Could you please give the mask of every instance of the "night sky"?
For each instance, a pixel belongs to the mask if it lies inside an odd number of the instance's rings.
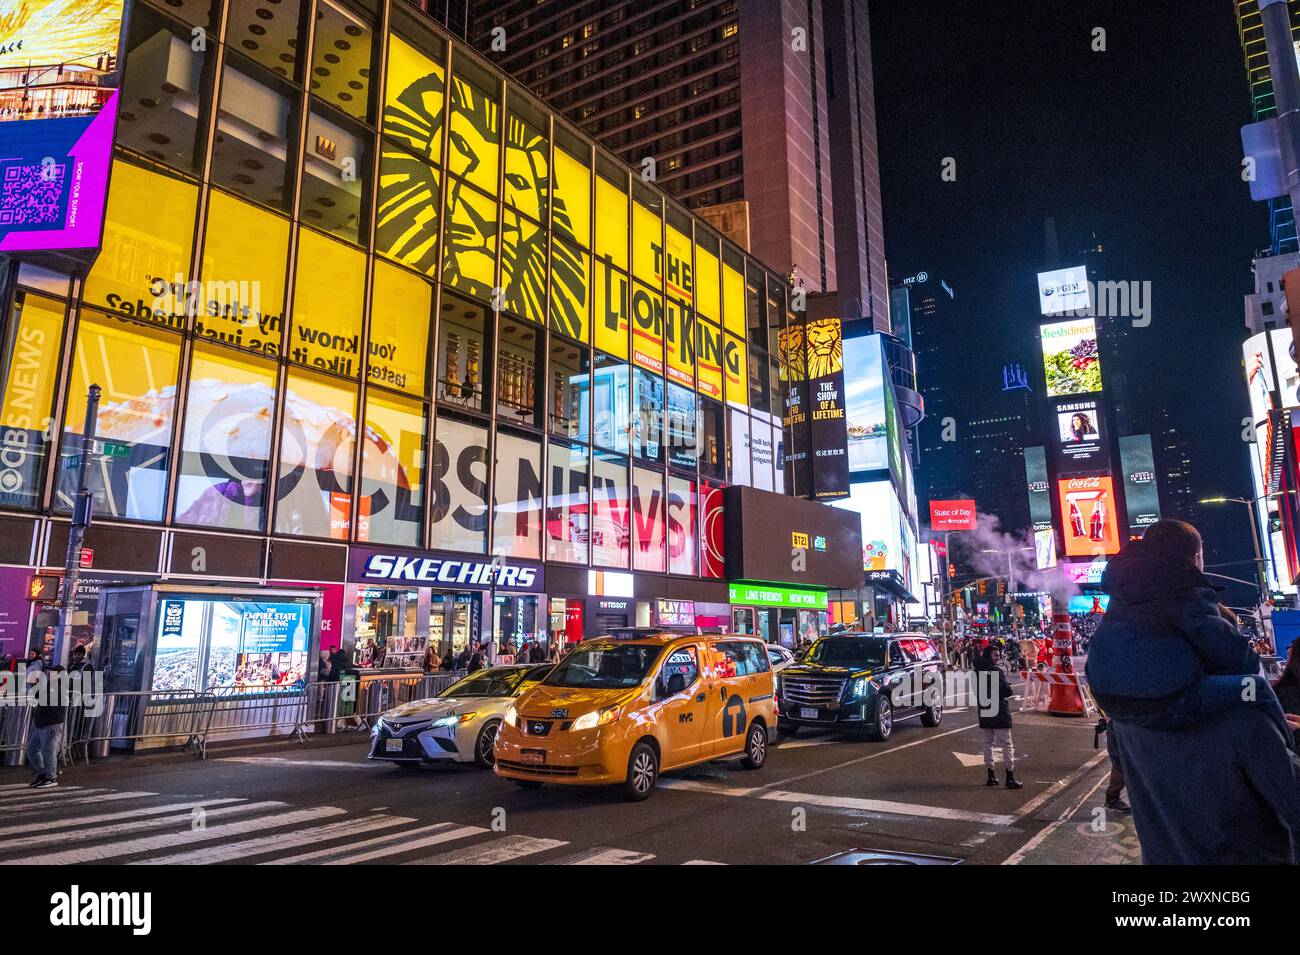
[[[1152,324],[1129,335],[1138,360],[1191,443],[1195,497],[1251,495],[1247,451],[1239,436],[1248,405],[1241,369],[1241,343],[1246,337],[1242,296],[1251,291],[1250,258],[1269,243],[1267,205],[1252,202],[1241,176],[1240,126],[1251,121],[1249,92],[1231,0],[1154,0],[1145,3],[1066,0],[1039,3],[957,0],[871,0],[871,9],[886,248],[892,276],[900,278],[922,269],[946,278],[964,301],[963,312],[983,326],[971,388],[1001,389],[1000,368],[1008,360],[1037,368],[1036,325],[1039,315],[1035,273],[1042,267],[1044,218],[1055,217],[1067,261],[1074,237],[1094,232],[1109,251],[1110,279],[1152,282]],[[1245,507],[1221,505],[1198,508],[1195,521],[1206,536],[1208,562],[1249,561],[1252,553]],[[941,161],[949,155],[957,160],[957,181],[941,182]],[[1106,29],[1106,53],[1091,50],[1094,27]],[[1252,567],[1245,562],[1220,572],[1251,579]],[[1246,601],[1250,590],[1233,589],[1229,597]]]

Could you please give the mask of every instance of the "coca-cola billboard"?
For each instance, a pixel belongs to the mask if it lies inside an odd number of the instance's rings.
[[[1120,547],[1113,482],[1109,476],[1088,476],[1058,480],[1058,491],[1063,525],[1062,536],[1065,554],[1069,557],[1107,555],[1117,553]]]

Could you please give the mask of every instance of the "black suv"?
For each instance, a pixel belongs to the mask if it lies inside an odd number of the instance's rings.
[[[942,718],[944,664],[934,641],[922,634],[875,634],[848,632],[818,639],[797,661],[777,675],[778,726],[782,733],[793,737],[801,727],[818,727],[866,735],[875,740],[889,739],[896,721],[918,716],[926,727],[938,726]]]

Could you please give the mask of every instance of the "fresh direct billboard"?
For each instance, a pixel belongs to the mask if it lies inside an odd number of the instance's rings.
[[[100,244],[117,108],[117,64],[124,0],[35,0],[0,18],[0,41],[0,253],[49,252],[96,249]]]
[[[1114,484],[1109,476],[1090,476],[1058,480],[1058,491],[1061,507],[1064,549],[1067,556],[1086,556],[1118,553],[1120,544],[1115,514]]]
[[[1096,325],[1093,319],[1087,318],[1040,326],[1040,336],[1048,397],[1057,397],[1094,393],[1102,390],[1102,384]]]
[[[930,522],[932,531],[961,531],[974,530],[976,525],[976,508],[974,499],[961,499],[963,500],[930,501]]]

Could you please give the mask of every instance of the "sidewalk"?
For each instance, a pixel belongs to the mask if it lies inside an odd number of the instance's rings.
[[[1103,810],[1104,789],[1109,773],[1109,766],[1103,762],[1083,782],[1067,814],[1051,823],[1003,863],[1011,865],[1141,865],[1141,850],[1131,815]]]

